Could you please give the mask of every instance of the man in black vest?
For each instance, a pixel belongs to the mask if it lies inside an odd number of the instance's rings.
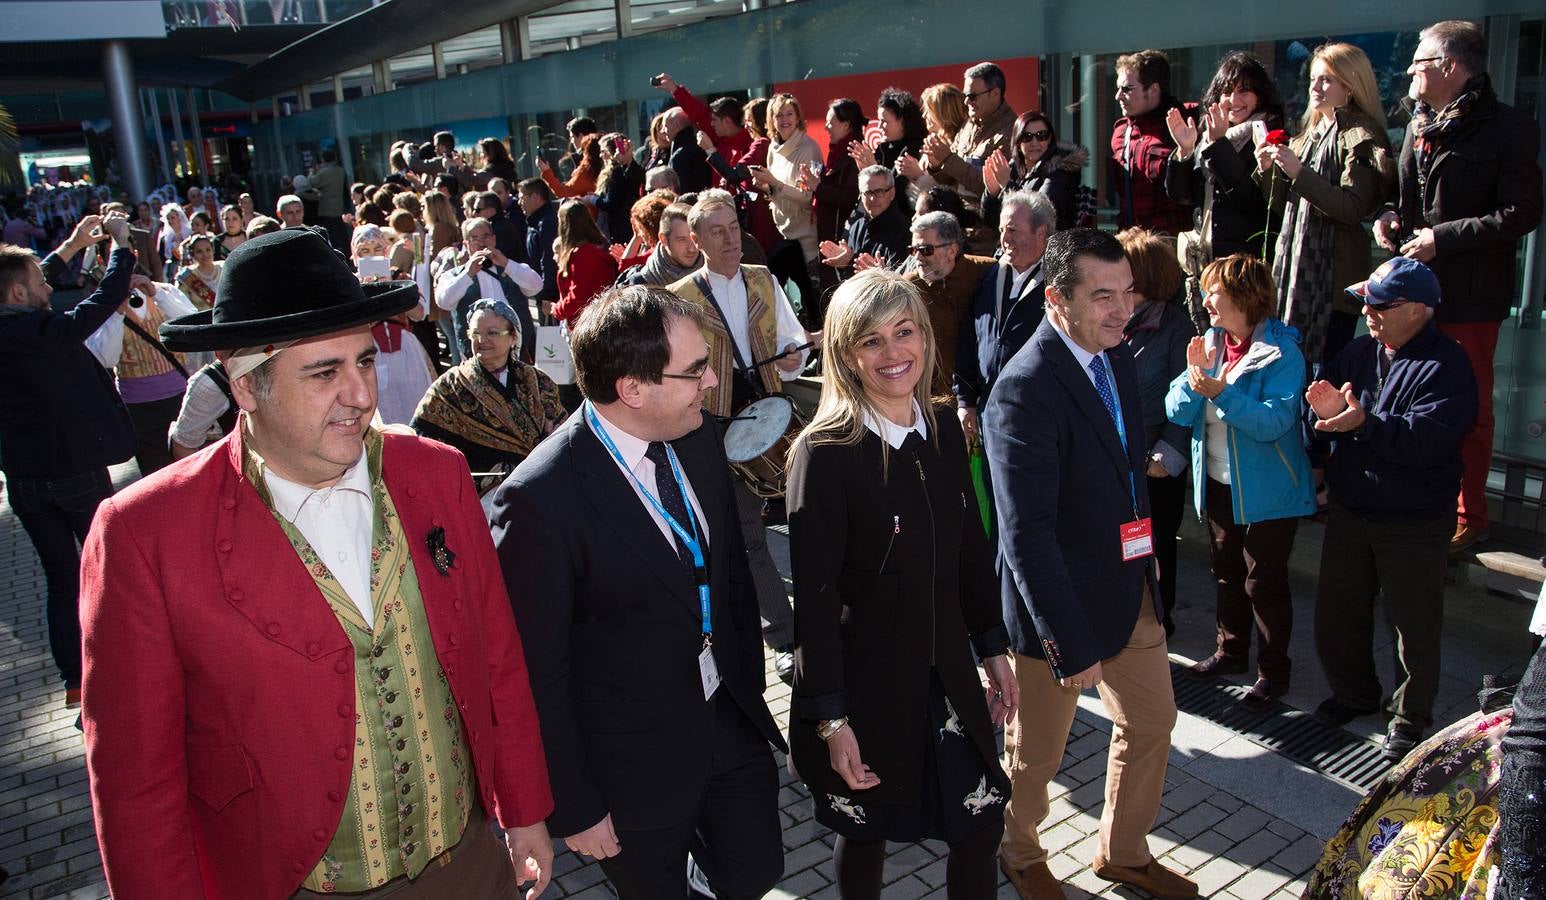
[[[113,492],[107,467],[132,457],[136,440],[129,413],[110,376],[84,344],[86,339],[129,299],[131,279],[149,286],[148,278],[131,275],[135,261],[127,218],[118,215],[84,217],[68,240],[39,264],[30,250],[0,243],[0,378],[8,389],[0,394],[0,469],[6,474],[12,506],[40,556],[47,583],[47,616],[51,653],[65,683],[67,707],[80,705],[81,639],[78,608],[80,558],[76,542],[85,540],[98,503]],[[44,270],[62,268],[72,256],[103,237],[104,232],[112,237],[112,255],[98,290],[67,312],[53,311]]]

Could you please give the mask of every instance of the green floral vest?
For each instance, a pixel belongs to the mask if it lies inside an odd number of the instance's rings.
[[[381,474],[381,435],[369,429],[365,443],[375,514],[371,554],[371,587],[374,622],[368,623],[299,530],[275,511],[274,515],[352,643],[357,694],[354,757],[349,791],[337,832],[302,887],[315,892],[359,892],[374,889],[403,874],[413,878],[460,840],[476,800],[474,775],[455,701],[435,653],[409,545]],[[272,512],[273,502],[263,477],[263,459],[249,449],[244,472]]]

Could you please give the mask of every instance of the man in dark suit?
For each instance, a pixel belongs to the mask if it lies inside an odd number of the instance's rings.
[[[1006,733],[1006,755],[1013,788],[1000,864],[1022,898],[1063,898],[1035,830],[1048,811],[1047,785],[1058,771],[1080,691],[1096,686],[1114,724],[1099,845],[1092,867],[1098,877],[1143,888],[1164,900],[1195,897],[1196,885],[1154,860],[1145,840],[1159,808],[1176,711],[1153,566],[1140,399],[1130,358],[1120,344],[1134,303],[1133,276],[1121,245],[1111,235],[1081,227],[1051,236],[1044,257],[1046,315],[1039,328],[1001,374],[985,410],[984,431],[999,525],[1004,608],[1023,711]]]
[[[557,205],[551,189],[542,178],[532,177],[518,183],[518,198],[525,222],[526,263],[543,277],[543,287],[537,298],[543,324],[554,324],[551,315],[552,304],[558,299],[557,270],[553,246],[557,236]]]
[[[720,898],[761,898],[782,873],[777,774],[768,744],[785,745],[762,697],[764,678],[758,614],[727,464],[717,428],[702,408],[703,393],[716,385],[697,307],[659,288],[631,287],[605,292],[587,307],[570,339],[584,406],[530,455],[486,503],[528,656],[556,804],[548,826],[580,855],[597,858],[622,900],[686,897],[689,850]]]
[[[959,416],[968,439],[978,434],[979,417],[1001,372],[1042,321],[1046,293],[1041,261],[1049,238],[1056,229],[1056,209],[1045,193],[1016,190],[1002,199],[999,217],[1000,244],[1003,251],[999,261],[989,268],[978,284],[959,337],[952,387]]]

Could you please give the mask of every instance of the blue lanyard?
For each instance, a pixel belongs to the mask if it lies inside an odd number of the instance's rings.
[[[665,444],[673,475],[682,494],[689,518],[690,533],[670,514],[630,468],[587,400],[584,405],[586,421],[611,455],[628,475],[636,487],[677,536],[684,542],[694,561],[694,576],[699,596],[704,640],[707,644],[712,636],[709,586],[702,543],[698,535],[695,516],[686,489],[674,448]]]
[[[1136,500],[1136,481],[1131,462],[1127,441],[1121,403],[1114,375],[1108,359],[1102,354],[1099,358],[1106,372],[1115,407],[1115,422],[1127,465],[1130,484],[1130,495],[1132,502],[1135,521],[1139,518],[1139,512]]]

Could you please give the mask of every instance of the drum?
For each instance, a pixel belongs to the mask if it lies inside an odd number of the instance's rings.
[[[743,480],[754,495],[764,499],[782,498],[785,486],[787,457],[795,439],[807,423],[787,396],[774,395],[750,403],[738,412],[727,428],[724,443],[731,469]]]

